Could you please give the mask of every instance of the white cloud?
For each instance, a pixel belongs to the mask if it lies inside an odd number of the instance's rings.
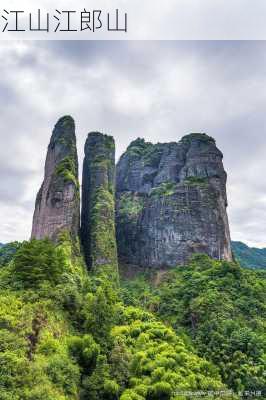
[[[262,42],[63,42],[0,42],[1,71],[0,80],[1,129],[0,168],[1,185],[0,196],[1,211],[0,242],[29,237],[35,196],[42,180],[45,156],[53,125],[60,116],[70,113],[75,118],[81,169],[85,138],[89,131],[98,130],[113,134],[116,140],[118,157],[132,140],[140,136],[153,142],[179,140],[183,135],[193,131],[203,131],[215,137],[225,156],[224,160],[228,175],[229,213],[233,238],[266,247],[266,231],[262,222],[266,212],[265,196],[266,182],[261,176],[266,167],[265,155],[266,147],[265,133],[266,65],[266,43]]]

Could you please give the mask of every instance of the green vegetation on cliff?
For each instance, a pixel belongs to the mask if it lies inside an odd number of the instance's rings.
[[[72,182],[77,187],[75,188],[79,188],[79,184],[77,176],[78,172],[76,167],[76,163],[74,157],[68,156],[67,155],[56,167],[55,174],[58,176],[63,176],[65,182]]]
[[[208,178],[204,177],[190,176],[191,177],[187,177],[184,181],[185,184],[194,185],[203,185],[208,183]]]
[[[91,256],[92,268],[96,268],[100,266],[108,265],[115,266],[117,271],[117,252],[115,236],[114,207],[114,198],[113,194],[103,187],[100,187],[95,190],[92,197],[91,212],[91,218],[90,222],[91,228],[91,241],[93,244],[91,248]]]
[[[141,138],[137,138],[137,139],[131,142],[127,149],[127,150],[131,156],[142,156],[146,154],[153,146],[151,142],[146,142],[145,139]]]
[[[143,199],[141,197],[135,196],[130,192],[126,192],[121,195],[121,196],[119,200],[119,211],[122,216],[122,217],[129,218],[137,216],[142,210],[144,205],[143,203],[144,203]]]
[[[165,183],[161,183],[160,185],[153,188],[152,189],[150,193],[150,196],[157,197],[165,196],[169,196],[175,193],[176,189],[176,184],[173,182],[163,182]]]
[[[189,143],[191,143],[192,140],[199,140],[206,143],[211,142],[215,144],[215,139],[210,136],[209,136],[205,133],[190,133],[190,134],[183,136],[181,140],[184,142]]]
[[[117,252],[115,232],[114,175],[115,167],[115,147],[113,137],[96,132],[91,132],[88,136],[85,146],[85,156],[83,166],[82,208],[81,225],[81,240],[88,268],[95,271],[100,270],[107,269],[111,274],[116,273],[116,279],[118,275]]]
[[[62,231],[67,230],[72,238],[73,242],[78,242],[78,238],[80,223],[80,203],[78,173],[78,158],[76,145],[75,124],[73,118],[66,116],[59,119],[54,128],[52,134],[48,147],[44,171],[44,178],[41,186],[36,198],[35,207],[33,218],[31,238],[39,239],[43,239],[47,237],[53,240],[57,240]]]

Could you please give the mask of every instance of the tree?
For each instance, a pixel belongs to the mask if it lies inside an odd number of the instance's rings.
[[[60,278],[64,270],[67,270],[67,261],[61,248],[55,246],[49,239],[41,240],[36,240],[34,239],[28,242],[24,242],[15,255],[13,261],[13,268],[14,280],[19,283],[25,288],[38,288],[43,282],[47,281],[53,285],[55,285],[60,282]]]

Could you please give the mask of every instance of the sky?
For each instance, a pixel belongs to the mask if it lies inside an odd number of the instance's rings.
[[[76,123],[80,170],[82,166],[83,148],[88,132],[96,130],[113,135],[116,141],[117,160],[132,140],[141,136],[151,142],[177,141],[190,132],[204,132],[216,139],[217,145],[224,154],[224,165],[228,175],[227,191],[229,204],[228,211],[232,239],[243,241],[251,246],[266,247],[266,179],[264,175],[266,164],[266,42],[259,41],[74,41],[9,41],[0,41],[0,141],[0,242],[29,239],[36,194],[41,184],[47,147],[53,127],[62,115],[72,115]]]

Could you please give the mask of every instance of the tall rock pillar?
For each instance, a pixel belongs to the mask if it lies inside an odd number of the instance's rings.
[[[93,132],[88,135],[85,146],[85,155],[83,167],[82,202],[81,225],[81,240],[83,247],[86,261],[89,268],[95,269],[99,267],[111,266],[117,271],[117,253],[115,233],[114,188],[115,162],[115,146],[113,137],[102,134],[98,132]]]
[[[42,239],[46,237],[56,241],[60,233],[64,232],[68,232],[72,239],[77,239],[79,232],[80,208],[80,202],[78,176],[78,161],[76,145],[75,126],[73,118],[69,116],[63,116],[57,123],[54,128],[48,148],[45,166],[45,170],[44,179],[36,199],[31,238]]]
[[[131,143],[127,150],[122,156],[117,166],[116,189],[116,218],[118,251],[121,262],[157,268],[168,267],[186,263],[193,253],[204,253],[216,259],[232,261],[229,226],[227,216],[226,175],[222,160],[223,156],[220,150],[216,147],[215,140],[205,134],[196,133],[184,136],[180,142],[154,144],[138,139]]]

